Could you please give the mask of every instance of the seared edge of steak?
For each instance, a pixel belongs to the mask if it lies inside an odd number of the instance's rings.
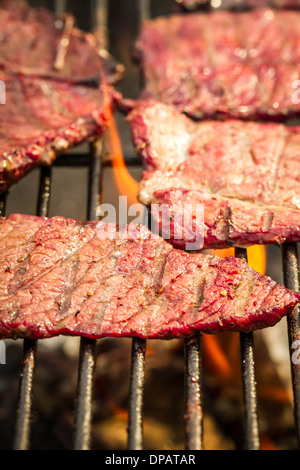
[[[152,204],[168,206],[168,211],[153,211],[153,221],[156,233],[160,233],[162,237],[170,242],[176,248],[185,249],[187,243],[197,243],[196,235],[201,232],[203,238],[198,237],[199,249],[216,248],[225,248],[230,246],[245,247],[255,244],[281,244],[285,242],[296,242],[300,240],[300,211],[295,209],[269,205],[261,205],[236,199],[221,197],[196,190],[175,189],[159,190],[154,193]],[[180,229],[175,225],[178,219],[176,214],[181,214],[183,208],[186,219],[192,221],[192,227],[183,227],[181,239],[176,235]],[[196,216],[196,205],[203,205],[204,211],[204,217],[200,221]]]
[[[197,205],[202,205],[204,209],[204,220],[198,220],[204,236],[204,248],[233,246],[246,246],[259,243],[281,243],[287,241],[300,241],[300,188],[297,174],[300,167],[300,136],[299,127],[272,123],[259,123],[230,120],[223,122],[208,121],[194,122],[168,105],[154,101],[138,102],[127,118],[131,126],[132,138],[136,150],[143,162],[144,170],[139,192],[139,201],[148,206],[159,205],[168,207],[169,211],[154,212],[153,218],[163,237],[171,242],[176,248],[184,248],[187,242],[185,236],[181,239],[174,237],[176,227],[175,214],[182,212],[194,214]],[[164,227],[170,229],[170,237],[164,231]],[[190,217],[195,229],[197,220]],[[171,224],[167,223],[171,214]]]
[[[0,337],[5,338],[46,338],[61,334],[68,335],[81,335],[93,338],[110,336],[115,337],[171,338],[184,336],[198,330],[212,333],[222,331],[248,331],[273,325],[291,312],[300,299],[300,295],[290,291],[269,278],[256,272],[240,259],[230,257],[225,259],[201,254],[191,254],[174,248],[160,237],[154,237],[146,227],[130,225],[122,228],[99,222],[82,222],[60,217],[44,218],[14,214],[0,220]]]
[[[110,124],[116,95],[108,84],[95,89],[78,85],[70,85],[48,80],[37,79],[32,83],[30,77],[14,78],[0,73],[0,77],[6,82],[8,100],[0,119],[0,127],[2,138],[0,144],[1,157],[0,162],[0,193],[4,192],[33,168],[41,164],[50,164],[61,154],[65,153],[72,147],[84,141],[91,141],[99,137]]]

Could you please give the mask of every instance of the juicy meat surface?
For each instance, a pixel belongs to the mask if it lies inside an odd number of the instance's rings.
[[[154,221],[159,228],[170,227],[170,242],[181,249],[187,240],[184,232],[181,238],[173,236],[176,226],[175,214],[183,207],[185,213],[191,212],[190,220],[196,230],[197,223],[202,226],[204,241],[203,248],[235,246],[246,246],[258,243],[277,243],[300,240],[300,185],[299,181],[300,161],[300,128],[276,123],[262,123],[232,119],[225,121],[209,121],[195,122],[168,105],[156,102],[140,102],[128,117],[131,128],[133,143],[143,161],[144,171],[139,193],[140,202],[148,206],[160,205],[167,207],[167,211],[153,212]],[[197,205],[204,206],[204,214],[201,220],[193,218]],[[163,229],[161,234],[164,238],[169,239]]]
[[[155,99],[175,106],[179,111],[184,112],[195,118],[226,116],[242,118],[262,118],[285,119],[290,116],[298,116],[300,112],[299,86],[300,72],[300,11],[283,11],[259,8],[251,11],[243,12],[213,11],[205,13],[200,12],[159,17],[144,23],[136,44],[136,57],[140,64],[144,81],[144,88],[141,94],[141,99]]]
[[[300,295],[286,289],[269,278],[256,272],[240,259],[229,257],[225,259],[201,254],[192,254],[175,249],[161,238],[154,237],[146,227],[130,225],[122,228],[102,222],[84,222],[58,217],[48,218],[13,214],[0,220],[0,338],[45,338],[57,335],[81,335],[93,338],[109,336],[117,337],[168,338],[181,337],[199,330],[214,333],[227,330],[248,331],[273,325],[285,315],[289,314],[300,299]]]
[[[0,8],[0,69],[13,73],[34,76],[45,77],[74,82],[88,82],[100,84],[103,79],[103,67],[105,63],[99,53],[96,37],[92,34],[83,31],[76,27],[75,20],[71,14],[57,15],[44,8],[33,8],[24,1],[14,0],[7,0]],[[107,82],[114,82],[114,73],[105,75]]]
[[[113,88],[115,76],[112,69],[100,56],[96,38],[92,34],[81,31],[74,25],[74,18],[70,15],[57,16],[43,8],[32,8],[24,1],[8,0],[0,7],[0,158],[0,194],[5,191],[38,164],[50,164],[60,154],[64,153],[70,148],[85,141],[96,140],[110,124],[112,109],[118,94]]]
[[[0,122],[0,193],[4,192],[30,170],[41,163],[49,164],[60,154],[66,152],[69,148],[82,142],[95,139],[110,125],[112,108],[112,93],[109,86],[104,85],[96,88],[39,78],[23,77],[16,77],[0,73],[0,79],[5,83],[6,97],[6,104],[1,105]]]

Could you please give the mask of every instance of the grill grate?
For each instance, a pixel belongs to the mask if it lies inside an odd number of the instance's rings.
[[[258,450],[260,446],[258,423],[257,406],[256,380],[255,375],[254,350],[254,340],[253,333],[240,333],[241,366],[242,370],[243,389],[245,409],[245,445],[248,450]],[[247,253],[245,249],[236,249],[235,252],[236,256],[247,261]]]
[[[25,450],[29,448],[30,442],[31,403],[35,365],[35,362],[37,350],[37,340],[24,339],[23,357],[20,381],[19,404],[18,409],[14,447],[15,450]],[[49,211],[51,184],[51,167],[41,167],[40,174],[40,182],[37,206],[37,216],[46,217]]]
[[[202,364],[201,341],[201,333],[198,335],[194,335],[185,339],[185,388],[186,394],[185,415],[186,437],[186,450],[203,450],[203,420],[202,397]]]
[[[297,244],[293,243],[282,245],[282,256],[284,279],[285,284],[287,288],[299,292],[300,287],[299,276],[299,261],[297,248]],[[293,388],[294,402],[294,409],[295,423],[298,446],[300,449],[300,367],[299,363],[291,360],[291,371]],[[293,314],[288,317],[287,321],[289,341],[289,346],[291,351],[295,341],[299,341],[300,337],[300,320],[299,305],[294,310]]]
[[[143,396],[145,376],[145,366],[146,340],[134,339],[132,342],[132,348],[131,371],[130,382],[129,405],[129,416],[128,439],[128,450],[143,450]]]
[[[185,362],[185,430],[187,450],[203,450],[203,387],[201,334],[190,337],[184,340]],[[74,449],[91,449],[92,410],[95,364],[96,366],[96,341],[82,337],[80,344],[75,420]],[[145,373],[146,340],[133,339],[132,344],[129,400],[128,449],[133,450],[143,449],[143,401]],[[240,335],[241,369],[244,394],[245,428],[245,449],[260,449],[258,421],[253,334],[242,334]],[[37,350],[38,346],[37,341],[24,340],[22,369],[20,379],[19,400],[14,445],[14,449],[28,449],[30,444],[31,400]],[[55,166],[83,165],[89,167],[88,199],[87,216],[88,220],[96,220],[96,208],[103,200],[103,173],[105,169],[102,160],[102,141],[91,144],[89,155],[74,155],[70,153],[56,161]],[[297,244],[287,244],[282,247],[282,260],[285,285],[291,289],[299,291],[299,277]],[[36,211],[38,216],[47,216],[49,212],[52,176],[51,168],[40,167],[40,186]],[[299,446],[300,420],[300,366],[291,362],[292,379],[294,394],[295,425]],[[293,314],[287,321],[290,349],[293,342],[300,339],[300,327],[299,312],[296,308]],[[98,10],[94,17],[106,24],[107,16],[107,1],[99,1],[93,6]],[[136,3],[140,19],[145,20],[150,14],[149,2],[144,0]],[[127,164],[141,164],[136,157],[130,156],[125,159]],[[4,217],[6,197],[0,199],[0,215]],[[236,256],[246,259],[246,250],[236,249]]]
[[[80,450],[86,450],[90,448],[91,425],[92,417],[92,404],[93,382],[96,359],[96,341],[86,338],[82,338],[80,344],[79,374],[78,378],[77,403],[75,426],[75,449]],[[87,216],[88,220],[96,220],[96,210],[100,202],[100,198],[102,193],[101,182],[101,157],[102,143],[99,141],[90,145],[88,187],[88,201]]]

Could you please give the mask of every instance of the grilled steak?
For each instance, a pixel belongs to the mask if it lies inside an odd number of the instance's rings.
[[[183,248],[187,240],[184,230],[181,238],[173,236],[177,223],[174,218],[177,212],[191,213],[190,237],[196,232],[197,224],[202,225],[204,242],[199,248],[226,247],[231,245],[244,246],[259,243],[277,243],[300,240],[300,186],[299,182],[300,154],[300,128],[276,123],[260,123],[235,120],[194,122],[168,105],[155,102],[140,102],[128,117],[131,126],[133,142],[143,160],[145,169],[140,187],[139,198],[142,203],[167,207],[167,211],[156,211],[153,215],[156,225],[162,230],[161,235],[177,247]],[[200,219],[193,218],[197,205],[204,206],[204,216]],[[170,237],[164,232],[164,226],[170,231]]]
[[[144,227],[131,225],[121,228],[102,222],[81,222],[60,217],[48,218],[14,214],[0,220],[1,253],[0,258],[0,338],[45,338],[57,335],[81,335],[93,338],[108,336],[120,337],[135,336],[146,338],[172,338],[191,334],[195,329],[213,333],[227,330],[248,331],[273,325],[290,312],[300,299],[300,295],[290,291],[267,277],[257,273],[242,260],[232,257],[223,259],[202,254],[192,254],[176,249]]]
[[[0,193],[5,191],[31,169],[40,163],[49,164],[55,159],[58,154],[65,152],[71,147],[85,140],[91,140],[97,137],[106,129],[110,122],[111,116],[112,97],[110,87],[104,85],[98,88],[84,86],[46,79],[26,77],[13,77],[0,73],[0,79],[4,81],[6,92],[6,105],[1,105],[0,124]]]
[[[0,49],[1,110],[0,119],[0,193],[5,191],[31,169],[40,163],[49,164],[60,154],[66,152],[69,148],[82,142],[96,139],[110,124],[113,103],[118,99],[118,93],[113,89],[113,85],[119,76],[120,69],[109,60],[105,61],[100,56],[96,39],[93,35],[85,33],[74,26],[74,18],[69,15],[57,16],[45,9],[31,7],[24,1],[8,0],[0,9],[0,28],[1,32]]]
[[[242,118],[265,118],[282,119],[300,114],[299,94],[295,88],[299,79],[300,39],[300,11],[280,11],[268,9],[256,9],[248,12],[235,12],[217,11],[206,13],[201,12],[163,17],[145,22],[136,45],[136,55],[141,67],[144,79],[144,89],[140,99],[155,99],[175,106],[179,111],[184,112],[195,118],[226,116]]]
[[[107,82],[112,83],[119,78],[120,68],[116,63],[110,69],[108,63],[100,56],[96,39],[94,35],[82,31],[75,26],[75,19],[69,14],[58,16],[43,8],[32,8],[25,2],[17,0],[8,0],[0,10],[0,28],[1,32],[0,51],[0,69],[13,73],[52,78],[67,81],[93,83],[100,84],[103,79],[103,73],[109,71],[105,76]]]

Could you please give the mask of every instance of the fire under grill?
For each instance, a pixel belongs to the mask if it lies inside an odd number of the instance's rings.
[[[97,220],[97,207],[104,202],[104,186],[107,177],[106,173],[111,167],[111,160],[103,158],[104,152],[102,139],[90,145],[87,152],[77,153],[71,152],[59,158],[52,168],[48,167],[40,167],[39,186],[36,215],[48,217],[54,182],[53,172],[64,167],[85,167],[88,171],[88,193],[86,215],[88,220]],[[184,384],[182,388],[185,406],[183,419],[185,439],[185,449],[190,450],[200,450],[204,448],[204,433],[203,429],[204,409],[206,397],[203,385],[203,364],[202,343],[203,337],[201,333],[182,340],[184,355]],[[78,377],[76,397],[74,407],[74,450],[92,449],[91,439],[93,422],[93,404],[95,372],[97,358],[97,341],[81,337],[78,361]],[[253,333],[240,333],[239,337],[240,345],[240,367],[243,390],[243,397],[244,443],[243,448],[257,451],[261,446],[257,391],[256,366]],[[131,350],[131,369],[129,381],[129,393],[127,439],[128,450],[140,450],[144,448],[144,403],[145,373],[148,343],[144,340],[132,339]],[[35,382],[39,380],[35,373],[38,350],[37,341],[24,339],[23,344],[23,355],[19,389],[19,396],[14,438],[11,446],[15,449],[29,449],[31,445],[30,439],[31,435],[33,407],[32,398]],[[108,49],[111,35],[109,18],[118,10],[117,3],[131,7],[131,17],[137,25],[152,14],[151,5],[147,0],[132,2],[108,2],[104,1],[90,2],[88,9],[93,20],[91,30],[97,26],[106,32],[105,45]],[[285,285],[290,289],[299,291],[299,268],[297,244],[284,244],[281,249],[283,277]],[[291,359],[290,363],[293,394],[295,442],[300,443],[300,365]],[[292,358],[292,344],[300,338],[299,311],[297,307],[294,312],[287,320],[290,356]],[[124,160],[127,168],[140,166],[140,162],[133,152],[124,154]],[[4,195],[1,199],[0,215],[5,216],[7,203],[9,196]],[[247,252],[243,249],[236,249],[236,256],[247,259]],[[64,2],[56,2],[55,8],[60,11],[68,6]],[[166,2],[169,8],[173,2]],[[129,86],[125,78],[125,87]]]

